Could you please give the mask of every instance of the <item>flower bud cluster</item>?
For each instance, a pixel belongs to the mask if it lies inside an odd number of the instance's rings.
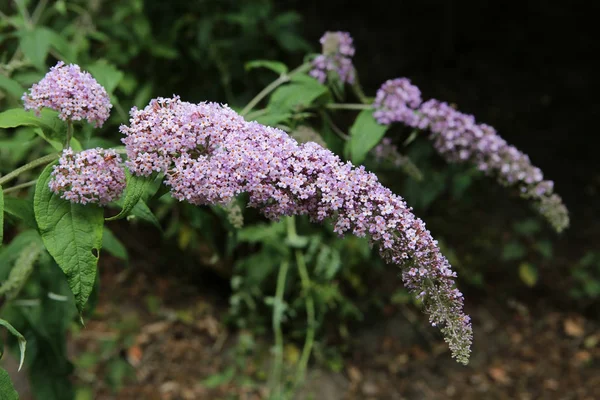
[[[353,44],[353,40],[348,32],[326,32],[320,40],[322,47],[322,53],[313,60],[312,64],[313,68],[309,74],[321,82],[324,83],[331,74],[336,75],[343,83],[353,83],[355,78],[355,72],[352,62],[352,58],[355,52]]]
[[[380,124],[387,125],[396,122],[400,122],[413,127],[417,125],[419,119],[415,111],[422,103],[421,93],[417,86],[411,84],[410,80],[406,78],[399,78],[386,81],[377,92],[375,100],[373,105],[375,110],[373,115]]]
[[[300,144],[281,130],[245,120],[229,108],[212,103],[190,104],[175,97],[171,99],[155,99],[143,110],[132,109],[129,126],[121,126],[129,158],[129,166],[134,174],[147,175],[154,171],[166,172],[165,182],[176,199],[198,205],[211,204],[228,205],[239,193],[248,193],[250,206],[258,208],[268,217],[273,219],[293,215],[308,215],[315,223],[330,219],[337,234],[351,233],[360,237],[368,236],[386,261],[400,266],[405,285],[422,300],[432,325],[440,325],[452,352],[460,362],[467,362],[472,338],[472,330],[469,317],[464,314],[462,294],[454,287],[455,274],[422,221],[416,217],[402,199],[380,184],[375,175],[340,159],[330,151],[313,142]]]
[[[22,96],[26,110],[33,109],[39,114],[42,108],[46,107],[59,112],[59,118],[66,121],[79,121],[85,119],[96,127],[100,127],[108,119],[112,106],[106,90],[87,72],[83,72],[78,65],[66,65],[60,60],[45,76],[41,81],[33,85],[31,89]]]
[[[62,198],[71,202],[83,204],[94,203],[105,205],[119,198],[125,189],[126,181],[125,173],[121,164],[122,160],[114,150],[97,148],[75,153],[69,148],[64,150],[52,172],[49,186],[51,190]]]

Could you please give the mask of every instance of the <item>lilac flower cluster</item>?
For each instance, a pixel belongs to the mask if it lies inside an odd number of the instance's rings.
[[[40,110],[45,107],[58,111],[60,119],[67,121],[77,121],[85,119],[96,127],[100,127],[108,118],[112,107],[106,90],[87,72],[83,72],[78,65],[66,65],[61,61],[49,71],[41,81],[33,85],[29,92],[22,96],[26,110],[33,109],[39,114]]]
[[[129,166],[135,175],[148,175],[154,171],[166,172],[166,182],[175,198],[197,205],[214,204],[227,204],[242,191],[249,194],[249,206],[260,208],[267,217],[274,219],[291,215],[308,215],[315,223],[330,219],[334,224],[334,231],[341,235],[350,232],[360,237],[368,235],[386,261],[400,266],[405,285],[422,300],[433,324],[441,327],[454,357],[466,364],[473,335],[469,317],[463,313],[463,296],[454,286],[455,274],[422,221],[416,218],[403,200],[379,183],[377,177],[362,167],[357,168],[313,142],[299,144],[283,131],[253,122],[247,122],[229,108],[212,103],[191,104],[174,99],[155,98],[144,110],[132,109],[130,125],[121,127],[129,158]]]
[[[500,183],[506,186],[514,186],[518,187],[522,196],[535,202],[539,211],[554,227],[559,232],[568,226],[569,222],[568,212],[560,197],[553,193],[553,182],[543,180],[543,175],[540,169],[532,165],[528,156],[509,144],[497,134],[493,127],[483,124],[477,124],[473,116],[459,112],[446,103],[435,100],[429,100],[421,105],[418,111],[420,118],[418,125],[421,129],[427,127],[432,133],[433,144],[436,150],[450,162],[464,162],[469,161],[475,163],[480,171],[496,175]]]
[[[67,148],[63,152],[57,164],[53,169],[49,186],[51,190],[62,198],[71,202],[83,204],[94,203],[105,205],[119,198],[124,191],[126,183],[125,172],[121,165],[122,159],[114,150],[97,148],[75,153],[71,148]]]
[[[415,127],[420,120],[414,111],[422,104],[421,93],[417,86],[411,84],[410,80],[406,78],[399,78],[386,81],[377,92],[375,100],[373,105],[375,110],[373,115],[380,124],[388,125],[394,122],[400,122]]]
[[[309,74],[323,83],[326,81],[330,73],[336,74],[342,82],[353,83],[355,78],[355,72],[352,62],[352,58],[355,52],[352,38],[348,32],[327,32],[321,37],[320,42],[322,45],[322,54],[316,57],[312,63],[313,68]]]

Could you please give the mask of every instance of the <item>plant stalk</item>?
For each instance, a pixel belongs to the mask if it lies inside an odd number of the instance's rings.
[[[0,178],[0,185],[2,185],[18,176],[22,173],[35,168],[39,166],[45,165],[54,160],[58,158],[58,153],[53,153],[55,154],[50,154],[32,161],[22,166]]]
[[[298,73],[304,72],[310,68],[310,63],[304,63],[298,67],[287,74],[283,74],[278,78],[267,86],[252,99],[250,101],[243,109],[240,113],[241,116],[245,116],[247,114],[262,100],[278,87],[283,84],[289,81],[291,77]]]

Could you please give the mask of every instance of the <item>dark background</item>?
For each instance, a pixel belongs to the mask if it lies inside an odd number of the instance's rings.
[[[600,103],[598,96],[600,86],[597,30],[600,8],[596,2],[583,1],[563,2],[529,1],[524,2],[452,1],[376,1],[359,3],[335,0],[319,2],[288,1],[281,4],[302,12],[304,19],[305,37],[314,44],[325,30],[342,30],[351,32],[357,50],[354,61],[368,94],[373,95],[384,79],[406,76],[421,89],[424,99],[435,98],[457,104],[459,110],[474,114],[478,120],[494,126],[505,139],[530,156],[532,162],[543,170],[546,178],[555,181],[556,192],[560,194],[571,212],[572,226],[566,235],[578,240],[589,233],[590,223],[599,217],[600,164],[597,144]]]

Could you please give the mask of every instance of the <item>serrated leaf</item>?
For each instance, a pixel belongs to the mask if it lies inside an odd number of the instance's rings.
[[[282,63],[277,61],[263,60],[256,60],[245,63],[245,69],[248,71],[252,69],[259,68],[265,68],[275,72],[281,75],[287,73],[288,69],[286,65]]]
[[[126,173],[127,177],[127,181],[124,198],[122,202],[122,210],[115,216],[107,218],[106,221],[111,221],[121,219],[129,215],[134,208],[146,193],[154,178],[151,176],[147,177],[132,175],[128,170]]]
[[[74,204],[60,198],[51,191],[48,186],[53,164],[46,167],[38,179],[34,199],[34,211],[39,230],[46,248],[67,277],[68,284],[75,297],[77,307],[81,313],[94,285],[99,254],[102,244],[103,222],[103,209],[95,205],[88,205]]]
[[[45,70],[45,62],[50,46],[50,41],[45,31],[39,28],[33,28],[35,29],[26,31],[22,34],[20,44],[21,49],[25,55],[32,63],[36,67],[41,70]]]
[[[21,220],[27,225],[32,228],[38,227],[35,221],[35,217],[33,211],[33,207],[31,201],[23,199],[11,197],[4,197],[4,211],[8,214]]]
[[[19,83],[4,75],[0,74],[0,89],[4,92],[20,100],[24,92],[23,88]]]
[[[14,387],[9,375],[4,369],[0,367],[0,399],[5,400],[18,400],[19,396]]]
[[[128,260],[128,255],[126,247],[122,243],[113,233],[109,228],[105,226],[102,239],[102,248],[115,257],[124,260]]]
[[[356,164],[361,164],[370,150],[374,148],[380,141],[386,133],[388,126],[379,124],[373,116],[372,110],[363,110],[358,115],[350,130],[350,139],[348,143],[352,161]]]
[[[26,347],[26,340],[23,335],[14,328],[9,322],[5,320],[0,318],[0,326],[4,326],[7,330],[17,338],[19,344],[20,356],[19,370],[21,369],[23,364],[25,355]]]
[[[538,273],[536,267],[531,264],[525,262],[520,264],[519,269],[519,277],[527,286],[532,287],[537,283],[538,277]]]

